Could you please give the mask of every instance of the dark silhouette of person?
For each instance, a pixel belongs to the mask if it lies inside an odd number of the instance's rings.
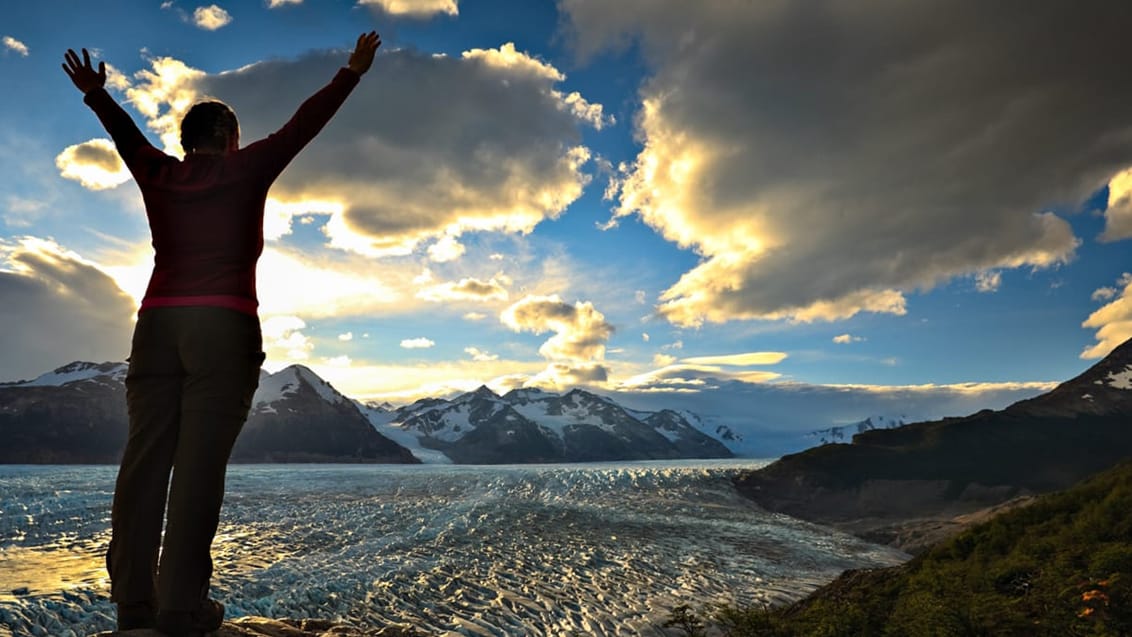
[[[111,582],[111,600],[117,604],[119,629],[154,628],[173,637],[193,637],[214,631],[223,623],[224,606],[207,596],[213,568],[210,549],[218,524],[228,459],[250,408],[264,358],[255,283],[256,263],[262,252],[264,207],[269,188],[292,159],[320,132],[371,66],[381,39],[376,32],[360,35],[353,52],[331,82],[305,101],[282,129],[241,149],[236,115],[223,103],[212,101],[193,105],[180,124],[184,160],[167,155],[150,144],[129,116],[105,90],[105,62],[94,69],[86,48],[80,56],[68,49],[63,68],[111,136],[119,154],[141,190],[155,250],[154,269],[135,324],[126,381],[129,434],[117,479],[112,509],[112,536],[106,559]]]

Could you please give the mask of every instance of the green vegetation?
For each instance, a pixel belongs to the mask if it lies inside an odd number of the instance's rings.
[[[683,606],[667,625],[684,630],[686,635],[721,634],[733,637],[760,636],[850,637],[889,636],[1132,636],[1132,462],[1126,462],[1067,490],[1043,496],[1030,506],[1003,514],[939,545],[899,567],[848,572],[809,597],[789,607],[774,609],[716,609],[708,622],[700,621],[691,609]],[[706,632],[705,622],[715,630]]]

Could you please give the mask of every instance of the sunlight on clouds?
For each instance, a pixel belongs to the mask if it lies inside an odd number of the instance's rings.
[[[51,240],[28,236],[12,240],[0,239],[0,322],[5,328],[0,332],[0,381],[28,378],[73,360],[122,360],[128,353],[136,306],[100,266]]]
[[[982,293],[990,293],[998,291],[1001,286],[1001,273],[997,271],[986,271],[975,274],[976,290]]]
[[[295,316],[277,315],[265,317],[261,322],[264,346],[268,359],[276,360],[281,358],[288,361],[308,360],[314,348],[313,342],[300,331],[308,326],[303,320]]]
[[[338,340],[345,342],[353,340],[353,332],[346,332],[338,335]]]
[[[334,367],[349,367],[352,363],[352,361],[348,355],[340,355],[340,356],[328,358],[325,359],[325,364]]]
[[[539,335],[552,330],[555,334],[541,345],[538,352],[550,362],[543,371],[526,381],[525,385],[557,390],[579,384],[600,384],[608,381],[609,370],[603,363],[606,351],[606,343],[615,329],[590,302],[565,303],[556,295],[547,296],[529,295],[504,310],[500,317],[502,322],[517,332],[526,331]]]
[[[55,162],[60,174],[65,178],[80,182],[83,186],[91,190],[103,190],[117,187],[130,179],[131,175],[119,156],[112,141],[104,138],[96,138],[80,144],[68,146],[56,157]]]
[[[493,276],[488,282],[473,278],[464,278],[457,282],[447,282],[431,286],[420,290],[416,293],[417,298],[432,302],[440,302],[458,300],[486,302],[495,300],[506,301],[510,296],[504,285],[510,281]]]
[[[788,357],[787,353],[777,352],[751,352],[741,354],[714,356],[705,356],[685,358],[682,362],[693,365],[708,365],[717,366],[722,365],[731,366],[774,365],[780,363]]]
[[[419,337],[420,338],[405,339],[400,342],[400,347],[407,349],[425,349],[435,347],[435,342],[427,338]]]
[[[440,263],[452,261],[461,257],[466,251],[465,246],[458,241],[455,237],[449,235],[445,235],[427,248],[427,253],[431,261]]]
[[[193,23],[199,28],[210,31],[215,31],[229,24],[232,20],[230,14],[224,9],[214,4],[209,6],[197,7],[193,13]]]
[[[524,331],[541,334],[552,330],[555,334],[540,347],[539,352],[548,359],[565,359],[577,361],[601,360],[605,353],[605,344],[613,332],[613,326],[604,320],[604,316],[589,302],[578,302],[572,305],[562,301],[557,295],[547,296],[527,296],[506,309],[501,316],[502,322],[517,332]]]
[[[470,321],[481,321],[487,318],[487,315],[479,312],[468,312],[463,315],[463,319]]]
[[[564,80],[566,76],[553,66],[517,50],[513,42],[507,42],[497,49],[471,49],[462,53],[463,59],[476,61],[493,67],[506,70],[512,73],[527,75],[556,82]]]
[[[494,361],[499,359],[498,355],[487,352],[475,347],[464,347],[464,352],[471,356],[474,361],[481,362]]]
[[[1055,202],[1084,200],[1098,185],[1094,179],[1113,161],[1104,141],[1126,126],[1126,115],[1100,102],[1044,101],[1018,114],[1011,106],[1035,94],[1065,94],[1062,84],[1081,86],[1083,95],[1118,91],[1099,74],[1079,75],[1069,70],[1101,64],[1115,76],[1117,61],[1105,58],[1082,37],[1066,53],[1083,65],[1065,65],[1055,74],[1029,76],[1007,89],[987,83],[994,73],[969,74],[971,60],[988,63],[1004,76],[1012,76],[1013,51],[1058,21],[1053,11],[1005,37],[985,32],[956,41],[954,33],[973,34],[972,27],[1005,17],[1005,8],[983,3],[947,11],[941,24],[908,16],[893,4],[869,5],[837,17],[837,37],[825,37],[828,17],[824,7],[783,3],[690,3],[677,0],[625,0],[614,7],[598,0],[566,0],[560,4],[568,36],[585,62],[603,50],[634,46],[652,72],[642,84],[634,126],[644,148],[613,174],[606,194],[616,205],[608,227],[633,214],[668,240],[701,256],[701,262],[661,295],[660,313],[679,326],[744,319],[834,321],[864,312],[906,314],[905,293],[928,290],[953,278],[999,269],[1053,267],[1071,260],[1079,243],[1066,220],[1041,210]],[[1065,120],[1067,106],[1081,115],[1070,129],[1036,141],[1031,132]],[[1100,14],[1089,21],[1116,36]],[[804,57],[797,54],[798,41],[812,42]],[[1074,157],[1074,171],[1066,171],[1064,157]]]
[[[269,248],[264,251],[257,267],[257,286],[261,312],[268,314],[299,315],[310,318],[356,315],[386,311],[405,297],[390,282],[396,285],[396,273],[386,269],[381,270],[357,264],[324,262],[313,259],[301,253]]]
[[[667,363],[659,368],[615,382],[616,388],[621,391],[678,392],[696,392],[717,388],[720,381],[735,380],[747,383],[759,383],[768,382],[780,377],[778,373],[766,371],[746,371],[732,372],[716,366],[681,363],[674,364],[672,358],[659,355],[653,360],[659,363]]]
[[[1105,214],[1106,223],[1104,231],[1100,237],[1101,241],[1110,242],[1132,237],[1132,167],[1116,175],[1108,184],[1109,192],[1107,207]]]
[[[306,200],[294,201],[282,201],[272,197],[268,197],[265,204],[264,225],[264,239],[270,241],[277,240],[292,233],[293,218],[311,214],[341,215],[345,207],[341,202],[333,201]]]
[[[458,9],[457,0],[358,0],[358,5],[368,5],[376,7],[393,16],[401,16],[417,18],[424,18],[441,13],[450,16],[458,16]]]
[[[206,76],[204,72],[190,67],[181,61],[168,57],[159,57],[148,60],[152,69],[143,69],[133,75],[140,83],[126,90],[127,97],[132,105],[147,118],[147,125],[149,129],[159,134],[165,152],[174,156],[183,156],[180,140],[180,121],[189,108],[201,97],[192,85]]]
[[[273,213],[268,235],[282,238],[297,211],[288,208],[292,202],[331,203],[323,230],[331,247],[375,258],[409,255],[422,244],[431,243],[429,255],[440,261],[461,257],[460,235],[473,230],[527,234],[545,219],[555,218],[580,196],[592,177],[582,170],[592,157],[589,149],[579,144],[579,125],[605,125],[598,105],[554,89],[564,75],[550,65],[508,45],[495,49],[477,49],[457,58],[400,50],[383,54],[383,77],[364,80],[317,140],[301,153],[273,187],[273,199],[287,204]],[[295,60],[271,60],[216,74],[207,74],[170,57],[149,59],[150,69],[135,73],[138,83],[125,91],[171,154],[179,154],[179,121],[194,101],[213,95],[233,106],[241,120],[245,143],[267,134],[286,121],[312,89],[327,81],[342,61],[340,52],[320,51]]]
[[[303,0],[268,0],[268,8],[273,9],[281,7],[287,5],[294,5],[301,4]]]
[[[861,342],[865,340],[863,337],[856,336],[846,333],[833,337],[832,341],[837,344],[848,344],[857,342]]]
[[[24,57],[28,56],[30,52],[28,47],[22,42],[11,36],[5,35],[2,40],[4,47]]]
[[[1094,359],[1104,357],[1132,336],[1132,273],[1124,273],[1117,282],[1118,289],[1110,288],[1102,288],[1093,293],[1094,300],[1116,298],[1095,311],[1082,323],[1082,327],[1096,330],[1095,338],[1098,342],[1081,353],[1081,359]]]
[[[105,63],[107,72],[106,87],[120,91],[124,91],[132,86],[130,79],[116,67],[109,63]]]

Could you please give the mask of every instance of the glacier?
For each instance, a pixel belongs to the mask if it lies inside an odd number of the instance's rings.
[[[736,492],[730,478],[738,471],[764,466],[765,461],[727,460],[517,466],[387,465],[237,465],[229,469],[228,493],[213,551],[216,567],[212,594],[227,605],[229,616],[324,617],[373,627],[402,623],[436,635],[656,635],[672,608],[686,603],[701,609],[712,603],[777,604],[798,599],[847,569],[891,565],[907,559],[905,554],[818,526],[764,511]],[[78,637],[114,627],[102,557],[109,534],[109,511],[116,468],[108,466],[0,466],[0,635]]]

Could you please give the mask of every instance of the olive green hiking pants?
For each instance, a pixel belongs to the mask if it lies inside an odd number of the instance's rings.
[[[112,583],[111,599],[118,603],[149,602],[163,610],[194,611],[207,593],[212,572],[211,545],[218,526],[229,455],[248,414],[264,357],[258,317],[227,309],[210,307],[161,307],[141,312],[134,333],[126,382],[129,428],[128,438],[116,484],[112,510],[112,537],[106,559]],[[162,541],[162,523],[167,514]]]

